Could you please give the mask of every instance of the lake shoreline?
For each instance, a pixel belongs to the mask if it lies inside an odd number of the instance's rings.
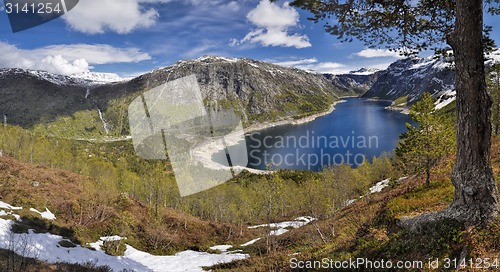
[[[392,106],[389,106],[385,107],[385,110],[398,112],[405,115],[409,115],[410,113],[410,108],[406,107]]]
[[[405,115],[409,115],[410,113],[410,108],[405,106],[395,106],[391,104],[390,106],[385,107],[385,110],[391,111],[398,112]],[[367,101],[374,101],[389,102],[394,103],[394,101],[389,99],[370,98],[368,98]]]
[[[286,119],[273,122],[265,122],[257,124],[254,124],[248,127],[244,128],[245,134],[247,134],[258,131],[273,127],[285,125],[299,125],[307,123],[313,121],[318,118],[327,115],[331,113],[335,110],[335,106],[340,103],[344,103],[348,101],[344,100],[340,100],[334,102],[327,111],[326,111],[308,116],[297,119],[292,119],[288,118]]]
[[[268,128],[273,127],[284,125],[299,125],[307,123],[313,121],[318,118],[324,116],[328,115],[334,111],[337,104],[347,102],[346,100],[340,100],[334,102],[327,111],[322,112],[294,120],[287,119],[274,122],[266,122],[252,125],[244,129],[245,135]],[[221,152],[209,141],[202,143],[191,150],[191,154],[196,158],[198,162],[201,162],[203,166],[210,169],[221,170],[230,170],[231,168],[222,165],[213,161],[212,157],[214,153]],[[260,174],[260,175],[273,173],[275,171],[269,170],[262,170],[246,167],[240,166],[236,166],[232,168],[238,172],[245,170],[255,174]]]

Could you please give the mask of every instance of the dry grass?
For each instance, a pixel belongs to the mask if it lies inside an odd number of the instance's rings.
[[[78,243],[95,242],[100,236],[113,235],[119,235],[127,237],[127,242],[136,248],[157,254],[169,254],[188,249],[196,249],[205,250],[214,244],[246,242],[254,237],[250,230],[244,229],[241,234],[238,227],[234,225],[203,220],[170,208],[161,208],[158,216],[146,205],[135,199],[116,193],[109,192],[102,188],[89,178],[66,171],[22,163],[5,156],[0,158],[0,196],[3,201],[13,205],[25,207],[17,213],[22,216],[24,222],[20,225],[20,229],[34,228],[41,232],[49,232],[67,237]],[[43,211],[46,207],[56,215],[57,219],[53,222],[48,222],[40,219],[38,215],[28,210],[32,207]]]

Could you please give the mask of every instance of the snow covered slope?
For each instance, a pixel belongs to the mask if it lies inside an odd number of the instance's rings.
[[[80,79],[82,79],[97,83],[109,83],[118,82],[126,80],[122,78],[118,75],[114,73],[109,73],[89,72],[84,72],[86,73],[81,73],[72,75],[69,77]]]
[[[408,101],[410,104],[416,101],[423,92],[429,92],[435,98],[436,109],[440,109],[453,102],[456,98],[455,81],[455,74],[451,59],[441,58],[435,56],[431,56],[426,58],[410,58],[397,61],[389,66],[387,70],[378,72],[378,79],[364,96],[372,98],[377,98],[395,100],[401,97],[408,96]],[[486,55],[485,66],[490,67],[496,63],[500,63],[500,50],[496,50]]]
[[[124,256],[109,256],[100,248],[104,241],[109,241],[121,239],[126,239],[118,236],[107,237],[103,237],[97,242],[90,245],[94,250],[78,245],[73,245],[69,247],[60,246],[61,241],[72,244],[70,241],[60,236],[47,233],[36,233],[30,229],[27,234],[23,233],[13,233],[10,228],[16,223],[12,220],[0,218],[0,248],[11,250],[22,256],[33,258],[51,263],[62,262],[83,264],[89,262],[93,262],[99,266],[108,266],[114,271],[121,271],[125,270],[130,271],[144,272],[153,271],[168,271],[172,272],[179,271],[204,271],[201,267],[225,263],[240,259],[248,258],[249,255],[236,252],[224,252],[220,254],[214,254],[189,250],[185,251],[169,256],[155,256],[145,252],[136,249],[127,244]],[[6,203],[0,201],[0,216],[10,215],[15,216],[15,212],[23,207],[14,207]],[[55,216],[47,210],[51,215],[50,220],[55,219]]]
[[[111,73],[100,73],[90,72],[66,76],[54,74],[44,71],[34,70],[30,70],[14,68],[2,68],[0,71],[0,77],[3,78],[15,77],[17,78],[30,76],[42,81],[48,81],[59,86],[65,86],[88,87],[110,83],[123,81],[127,79],[120,78],[117,74]]]
[[[408,103],[416,102],[423,92],[429,92],[437,99],[446,93],[451,94],[450,90],[454,90],[455,74],[452,68],[452,64],[447,59],[431,57],[424,58],[409,58],[397,61],[389,66],[387,70],[380,72],[377,80],[370,89],[363,97],[386,99],[395,100],[401,97],[408,96]]]

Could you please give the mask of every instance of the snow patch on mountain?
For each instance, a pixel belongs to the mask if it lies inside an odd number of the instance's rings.
[[[109,73],[89,72],[86,72],[82,73],[76,74],[69,76],[73,78],[74,78],[87,80],[92,82],[101,83],[110,83],[123,81],[128,80],[122,78],[118,75],[114,73]]]
[[[446,106],[456,100],[456,90],[452,87],[442,92],[439,96],[439,97],[435,103],[435,108],[438,110],[445,107]]]
[[[28,75],[36,78],[40,80],[47,81],[59,86],[75,86],[91,88],[92,87],[110,83],[123,81],[128,79],[121,79],[118,75],[109,73],[95,73],[91,72],[68,76],[53,74],[45,71],[35,70],[30,70],[14,68],[4,68],[0,70],[0,77],[6,77],[10,78],[17,77],[22,77]]]
[[[381,71],[381,70],[374,68],[360,68],[362,69],[351,71],[347,74],[356,75],[371,75],[377,72]]]
[[[494,51],[487,54],[486,57],[486,65],[489,66],[490,66],[496,63],[500,63],[500,49],[498,49]]]
[[[217,61],[232,62],[236,62],[242,59],[234,58],[229,58],[225,57],[217,56],[206,55],[196,59],[193,61],[200,62],[210,62]]]
[[[382,71],[378,73],[378,79],[364,96],[371,98],[375,98],[394,100],[403,97],[408,96],[408,101],[410,104],[418,100],[424,92],[429,92],[436,99],[443,95],[444,91],[452,89],[455,83],[455,73],[453,69],[453,64],[449,58],[442,58],[434,56],[423,58],[410,58],[399,60],[390,65],[387,70]]]

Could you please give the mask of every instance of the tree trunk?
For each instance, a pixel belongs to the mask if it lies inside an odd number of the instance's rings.
[[[445,211],[447,217],[451,217],[470,225],[474,225],[486,223],[499,214],[499,207],[498,190],[494,179],[490,160],[491,132],[490,113],[491,101],[486,89],[482,36],[483,22],[483,15],[482,0],[456,0],[456,17],[455,30],[448,38],[448,43],[452,46],[455,58],[456,70],[457,108],[457,157],[451,178],[455,188],[455,194],[453,204]]]
[[[431,166],[428,164],[426,167],[426,186],[429,187],[430,185],[430,174]]]

